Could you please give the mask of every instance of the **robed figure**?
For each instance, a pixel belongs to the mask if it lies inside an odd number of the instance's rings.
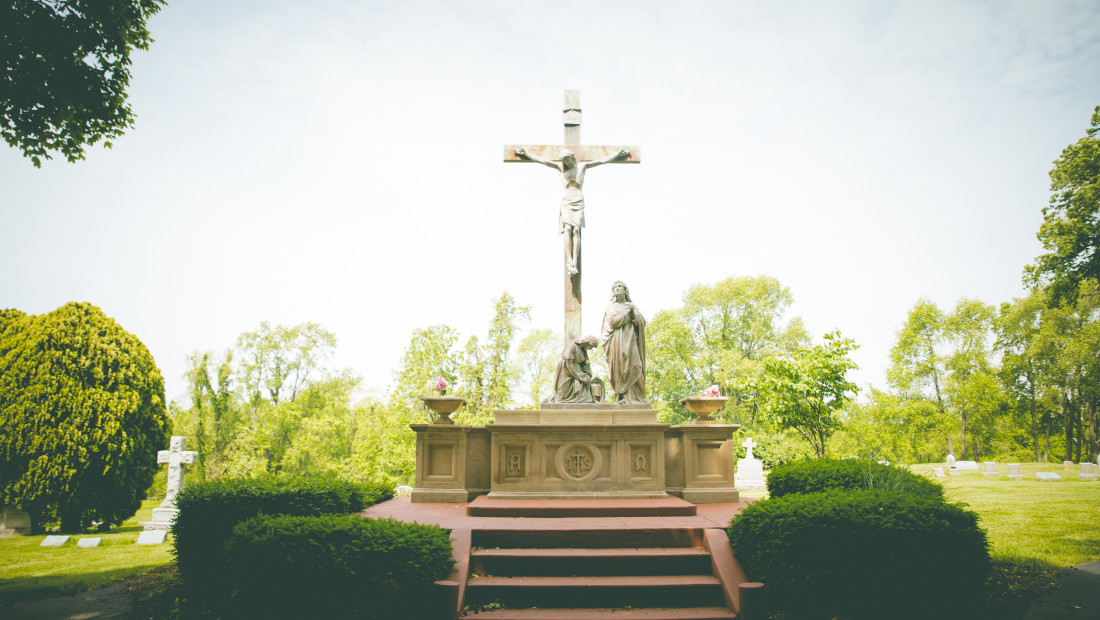
[[[612,299],[603,318],[601,343],[606,354],[610,386],[615,395],[614,402],[627,404],[638,403],[646,403],[645,398],[645,319],[633,304],[626,286],[620,281],[616,281],[612,288]]]
[[[587,352],[598,344],[598,340],[593,336],[587,336],[581,339],[567,342],[557,366],[555,378],[555,394],[543,401],[544,404],[555,403],[594,403],[598,400],[593,393],[593,386],[597,385],[597,390],[602,390],[602,382],[593,376]]]

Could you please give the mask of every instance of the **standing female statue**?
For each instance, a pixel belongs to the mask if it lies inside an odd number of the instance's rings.
[[[632,303],[628,289],[622,281],[616,281],[612,288],[612,300],[605,312],[603,321],[601,343],[606,354],[611,391],[615,394],[614,402],[623,404],[646,403],[645,396],[645,319]]]

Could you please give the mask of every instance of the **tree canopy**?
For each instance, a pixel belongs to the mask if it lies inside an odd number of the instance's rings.
[[[103,140],[106,147],[134,124],[134,116],[128,103],[126,90],[130,82],[131,52],[135,49],[147,50],[152,40],[146,26],[147,20],[164,6],[164,0],[13,0],[0,10],[0,133],[9,145],[18,149],[38,167],[55,152],[60,152],[70,163],[84,158],[85,148]]]
[[[0,503],[15,505],[30,513],[36,526],[59,520],[66,531],[82,530],[95,521],[116,525],[136,513],[157,471],[157,452],[168,446],[169,428],[162,377],[146,347],[95,306],[85,303],[71,303],[40,317],[6,311],[0,315],[12,319],[0,335],[0,443]]]
[[[1047,253],[1036,258],[1035,264],[1027,267],[1025,279],[1034,285],[1050,286],[1053,303],[1058,304],[1065,300],[1075,300],[1082,284],[1087,283],[1094,288],[1100,280],[1100,106],[1096,106],[1091,119],[1091,127],[1086,130],[1086,136],[1063,150],[1050,173],[1052,194],[1049,205],[1043,208],[1044,220],[1037,235]]]

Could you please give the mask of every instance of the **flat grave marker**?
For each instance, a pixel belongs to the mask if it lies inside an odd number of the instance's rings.
[[[70,536],[60,535],[50,535],[45,537],[40,546],[44,547],[61,546],[70,540]]]
[[[956,467],[957,471],[979,471],[979,467],[977,461],[956,461]]]
[[[140,532],[136,544],[144,545],[159,544],[164,543],[167,535],[167,530],[148,530]]]
[[[97,547],[103,539],[100,537],[92,537],[90,538],[80,538],[77,542],[77,546],[81,548],[90,548]]]
[[[1051,472],[1036,472],[1036,478],[1041,481],[1059,481],[1063,479],[1057,473]]]

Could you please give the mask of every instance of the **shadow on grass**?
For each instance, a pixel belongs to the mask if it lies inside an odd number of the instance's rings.
[[[21,576],[6,578],[0,583],[0,611],[5,606],[22,602],[42,599],[60,595],[72,595],[148,572],[163,564],[149,564],[104,571],[96,571],[93,580],[79,573],[73,574],[42,576]]]
[[[1034,603],[1058,589],[1059,585],[1053,576],[1063,568],[1053,564],[1029,558],[997,558],[992,563],[986,585],[986,610],[990,617],[1005,618],[1018,618]]]

